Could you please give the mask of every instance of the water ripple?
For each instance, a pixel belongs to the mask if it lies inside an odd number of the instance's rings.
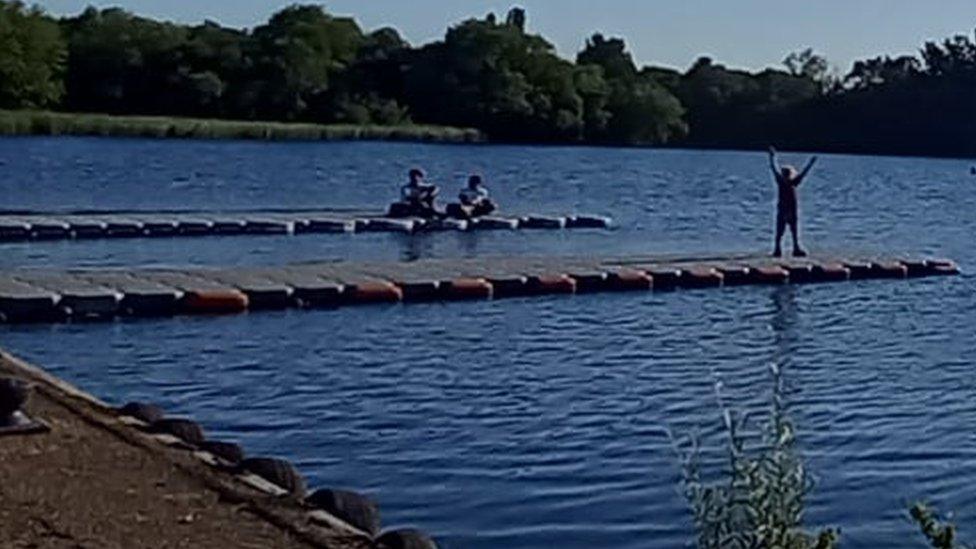
[[[0,343],[108,400],[149,399],[202,422],[210,434],[240,440],[251,454],[282,455],[294,460],[313,484],[360,489],[380,500],[386,525],[417,525],[439,534],[448,548],[602,547],[618,549],[686,546],[693,534],[689,514],[678,491],[679,463],[667,434],[698,434],[710,476],[719,476],[725,457],[719,401],[747,413],[769,409],[769,363],[783,364],[800,443],[817,484],[809,500],[808,522],[841,527],[845,548],[910,547],[917,539],[904,514],[906,502],[924,496],[973,524],[976,495],[968,488],[976,472],[976,382],[972,374],[975,277],[899,283],[865,282],[838,285],[602,296],[258,314],[238,317],[1,328]],[[613,214],[621,227],[613,233],[441,235],[419,240],[383,236],[104,241],[4,245],[0,265],[255,264],[329,257],[386,258],[528,253],[615,253],[761,247],[768,245],[770,186],[761,156],[739,153],[500,147],[440,147],[380,144],[276,145],[110,141],[118,154],[105,154],[105,141],[67,140],[68,154],[51,154],[46,140],[0,140],[0,157],[10,159],[0,177],[0,195],[17,208],[90,207],[94,195],[111,207],[169,207],[226,202],[228,206],[304,206],[313,200],[359,206],[394,190],[403,168],[423,157],[431,174],[463,174],[470,164],[506,166],[491,182],[502,202],[555,211],[578,210]],[[829,156],[804,192],[809,238],[815,246],[905,249],[954,256],[968,271],[976,262],[970,239],[976,232],[976,189],[957,180],[968,168],[963,162]],[[16,174],[35,173],[39,182],[25,189]],[[233,181],[245,181],[240,194],[219,189]],[[169,186],[179,176],[190,178],[180,190]],[[132,191],[136,183],[153,186],[154,193]],[[78,158],[92,169],[76,176]]]

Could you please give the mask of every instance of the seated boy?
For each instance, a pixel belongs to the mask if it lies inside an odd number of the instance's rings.
[[[487,189],[483,185],[483,178],[479,175],[471,175],[468,180],[468,185],[459,194],[459,203],[450,205],[450,210],[449,214],[458,218],[474,218],[484,216],[494,212],[497,208],[496,204],[490,199]]]
[[[439,191],[437,186],[424,183],[424,174],[422,170],[415,168],[409,171],[409,182],[401,188],[401,202],[391,205],[389,215],[395,217],[406,217],[413,216],[431,218],[440,216],[435,207],[435,200]]]

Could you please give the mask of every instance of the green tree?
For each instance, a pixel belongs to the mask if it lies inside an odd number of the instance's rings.
[[[481,128],[496,139],[523,141],[580,139],[583,128],[583,100],[576,91],[573,65],[555,55],[553,46],[541,37],[525,32],[524,14],[511,13],[504,24],[499,24],[494,17],[468,20],[449,30],[443,41],[425,46],[413,54],[406,76],[406,102],[419,120]]]
[[[577,64],[582,67],[597,67],[605,80],[608,93],[604,96],[590,94],[586,111],[588,120],[594,125],[587,128],[587,135],[591,138],[603,142],[633,144],[664,144],[682,137],[688,132],[683,117],[685,112],[680,102],[669,90],[658,81],[657,75],[651,72],[639,72],[623,40],[618,38],[606,39],[602,34],[594,34],[577,56]],[[590,75],[589,80],[593,80],[596,76]]]
[[[597,140],[602,138],[606,135],[612,115],[608,108],[611,91],[610,86],[605,79],[602,67],[595,65],[584,65],[575,67],[574,74],[574,81],[576,89],[583,102],[583,111],[582,120],[585,130],[585,139],[590,140]]]
[[[332,17],[319,6],[296,6],[286,8],[273,15],[268,23],[254,30],[249,52],[254,68],[250,92],[254,100],[254,110],[257,115],[289,120],[308,118],[315,120],[329,120],[329,92],[331,82],[352,63],[364,39],[361,30],[353,19]]]
[[[626,46],[624,40],[617,38],[606,39],[602,34],[597,33],[587,40],[585,47],[577,55],[576,62],[580,65],[596,65],[602,68],[607,79],[616,80],[624,80],[633,79],[637,73],[637,68],[630,53],[626,51]]]
[[[665,144],[681,138],[687,134],[688,128],[683,119],[685,111],[679,100],[653,78],[643,77],[631,83],[616,81],[611,83],[612,92],[608,106],[611,116],[607,133],[609,142],[629,144]]]
[[[410,122],[408,110],[399,102],[404,94],[404,67],[408,60],[410,48],[394,28],[382,28],[365,36],[355,58],[346,71],[337,77],[331,86],[330,94],[334,120],[342,122],[355,123],[396,124]]]
[[[818,54],[811,48],[808,48],[799,52],[790,53],[783,62],[791,75],[798,77],[805,77],[821,85],[824,90],[828,89],[832,83],[832,77],[829,62],[822,56]]]
[[[873,87],[905,81],[916,76],[920,73],[922,65],[918,59],[912,56],[902,56],[893,59],[886,56],[866,60],[856,61],[853,65],[852,69],[843,81],[846,88],[856,90],[863,90]]]
[[[69,49],[67,79],[68,107],[73,110],[116,113],[169,114],[180,112],[179,89],[181,83],[178,70],[187,34],[185,27],[138,17],[118,8],[112,8],[101,11],[89,7],[80,16],[61,21],[68,37]]]
[[[239,116],[246,113],[246,109],[241,108],[241,88],[248,78],[248,67],[244,52],[247,36],[244,32],[226,28],[210,21],[188,29],[186,39],[179,47],[179,60],[174,78],[179,113],[191,113],[197,116]]]
[[[52,106],[60,101],[64,92],[63,74],[66,47],[56,22],[47,17],[37,7],[28,9],[20,2],[0,1],[0,108],[38,108]]]
[[[787,112],[821,96],[819,85],[808,77],[769,69],[755,74],[746,71],[729,69],[713,62],[710,58],[702,57],[681,77],[675,93],[689,113],[688,120],[690,128],[689,143],[699,146],[718,147],[752,147],[767,146],[769,142],[780,142],[779,128],[789,116]]]

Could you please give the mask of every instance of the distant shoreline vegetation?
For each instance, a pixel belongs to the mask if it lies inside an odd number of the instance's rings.
[[[448,29],[443,39],[414,48],[390,27],[366,33],[353,19],[329,15],[318,5],[293,5],[274,14],[267,22],[252,29],[227,28],[213,22],[190,26],[143,18],[117,8],[89,9],[74,17],[55,18],[19,2],[0,0],[0,109],[27,113],[0,112],[0,130],[4,133],[323,139],[371,139],[468,140],[475,130],[490,142],[756,149],[772,143],[784,148],[833,152],[976,157],[976,100],[976,44],[966,35],[924,44],[918,56],[882,57],[856,62],[847,74],[840,74],[811,49],[787,55],[782,68],[752,72],[730,69],[704,56],[685,71],[635,64],[622,39],[593,34],[573,61],[559,57],[550,42],[528,30],[526,11],[514,7],[503,20],[493,14],[464,21]]]
[[[66,113],[46,111],[16,111],[0,110],[0,136],[86,136],[207,139],[237,139],[283,141],[293,140],[322,141],[364,140],[433,142],[440,143],[475,143],[484,141],[484,137],[478,130],[470,129],[410,124],[394,125],[356,124],[325,124],[227,120],[158,116],[121,116],[87,113]]]

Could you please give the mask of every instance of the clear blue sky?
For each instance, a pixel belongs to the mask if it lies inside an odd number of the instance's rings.
[[[885,53],[893,54],[914,53],[924,40],[971,33],[976,24],[976,0],[711,0],[527,0],[517,3],[528,10],[530,28],[553,41],[562,55],[571,58],[593,31],[624,37],[639,63],[685,68],[704,53],[729,66],[755,69],[778,64],[788,52],[810,46],[828,57],[833,64],[846,71],[853,60]],[[354,16],[366,30],[391,25],[415,45],[442,37],[447,27],[463,19],[493,11],[503,16],[514,3],[482,0],[333,0],[322,4],[332,13]],[[90,4],[100,7],[119,6],[142,15],[188,23],[211,19],[230,26],[252,27],[266,20],[273,11],[296,2],[271,0],[42,0],[38,4],[55,15],[74,14]]]

